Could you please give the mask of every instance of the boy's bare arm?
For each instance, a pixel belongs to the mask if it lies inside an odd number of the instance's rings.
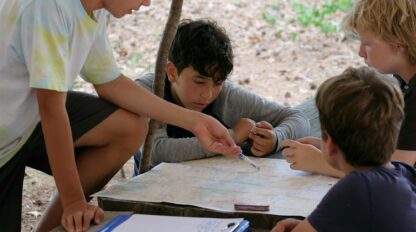
[[[316,232],[316,231],[312,226],[308,220],[309,219],[305,219],[299,223],[292,231],[293,232]]]
[[[271,232],[297,232],[295,231],[304,232],[316,232],[316,231],[312,226],[307,219],[303,220],[296,219],[292,218],[288,218],[278,222]]]
[[[196,137],[182,138],[172,138],[168,136],[166,127],[163,127],[155,131],[152,153],[152,165],[156,165],[162,162],[180,162],[211,157],[217,155],[216,153],[210,152],[205,149]],[[173,154],[172,151],[176,151]]]
[[[192,123],[192,119],[185,119],[180,117],[188,113],[186,108],[179,107],[156,96],[135,83],[125,76],[122,75],[111,82],[99,85],[95,85],[95,87],[99,96],[109,101],[114,103],[120,107],[136,114],[146,116],[157,120],[166,123],[178,126],[189,130]]]
[[[416,151],[397,150],[396,150],[393,154],[391,159],[394,160],[406,163],[412,166],[414,166],[416,163]]]
[[[96,213],[97,207],[87,204],[81,185],[75,161],[74,152],[74,148],[71,130],[68,117],[65,106],[66,97],[66,93],[62,93],[50,90],[37,89],[36,93],[38,101],[41,120],[49,162],[58,189],[60,194],[60,198],[64,211],[62,218],[62,223],[67,230],[71,230],[75,224],[75,228],[89,227],[89,223]],[[96,222],[101,219],[103,218],[96,218]],[[85,226],[81,223],[85,220]]]
[[[204,146],[208,150],[226,155],[231,155],[238,154],[241,150],[234,142],[228,132],[221,124],[211,117],[198,112],[187,109],[168,102],[154,95],[128,78],[122,75],[119,78],[107,83],[95,86],[98,94],[103,98],[117,105],[122,108],[139,115],[144,115],[153,118],[162,122],[178,126],[190,131],[194,133]]]

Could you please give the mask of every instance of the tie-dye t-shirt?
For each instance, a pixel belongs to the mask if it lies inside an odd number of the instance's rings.
[[[93,16],[88,15],[79,0],[0,0],[0,112],[0,168],[12,158],[27,140],[40,119],[36,96],[33,88],[48,89],[64,92],[70,90],[75,78],[80,74],[83,79],[94,84],[106,83],[118,77],[120,72],[116,65],[106,34],[106,28],[110,14],[104,10],[95,11]]]

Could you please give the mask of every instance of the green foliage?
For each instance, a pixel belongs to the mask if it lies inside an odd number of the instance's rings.
[[[297,33],[295,32],[291,32],[290,34],[292,41],[295,41],[297,38]]]
[[[297,19],[288,19],[292,22],[292,20],[298,21],[300,25],[304,27],[313,26],[319,28],[321,32],[327,34],[336,33],[339,29],[339,25],[331,19],[336,12],[344,12],[350,8],[352,4],[353,0],[328,0],[320,6],[310,6],[302,3],[296,2],[292,6],[296,14],[295,17]],[[277,30],[274,34],[276,38],[281,38],[285,34],[290,36],[291,40],[297,40],[298,32],[289,32],[284,29],[278,27],[277,25],[278,20],[284,20],[278,15],[281,7],[278,3],[268,4],[266,9],[261,13],[261,18],[271,27]]]
[[[274,27],[276,24],[276,18],[272,16],[267,12],[263,12],[262,15],[262,19],[267,22],[270,26]]]
[[[323,33],[327,34],[337,32],[339,28],[337,24],[329,19],[331,15],[335,14],[339,11],[345,11],[350,8],[352,4],[352,0],[333,0],[324,3],[321,7],[312,6],[312,7],[305,5],[301,3],[296,3],[292,5],[297,14],[297,19],[300,24],[305,27],[312,25],[319,28]]]
[[[284,31],[282,30],[284,29],[281,29],[275,32],[275,37],[277,38],[281,38]]]
[[[275,3],[270,5],[270,10],[262,12],[262,14],[261,16],[263,20],[267,22],[269,26],[274,27],[276,26],[277,18],[277,14],[279,10],[280,6],[279,4]]]

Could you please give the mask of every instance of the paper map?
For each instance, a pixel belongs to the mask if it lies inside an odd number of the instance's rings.
[[[262,168],[257,170],[246,163],[234,157],[229,158],[223,157],[216,157],[207,159],[178,163],[162,163],[143,175],[131,179],[126,182],[116,184],[94,195],[108,198],[133,201],[156,202],[164,202],[194,206],[221,211],[234,212],[234,203],[239,203],[261,205],[270,205],[270,211],[261,213],[285,216],[306,216],[310,214],[330,188],[336,183],[337,179],[290,169],[289,165],[285,160],[249,157]]]

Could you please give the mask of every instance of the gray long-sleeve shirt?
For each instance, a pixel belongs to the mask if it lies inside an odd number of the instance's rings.
[[[252,93],[234,84],[229,81],[225,81],[221,92],[212,104],[212,112],[216,115],[226,124],[232,127],[242,118],[249,118],[257,122],[262,121],[268,121],[274,128],[273,130],[277,138],[276,151],[280,149],[280,143],[287,139],[295,139],[303,137],[309,134],[310,126],[309,121],[305,115],[300,111],[274,103]],[[211,157],[217,154],[205,150],[199,142],[196,137],[186,138],[169,138],[165,126],[155,132],[151,163],[154,166],[162,162],[178,162]],[[154,74],[148,74],[135,80],[136,83],[151,91],[154,78]],[[234,138],[234,132],[229,128],[230,135]]]

